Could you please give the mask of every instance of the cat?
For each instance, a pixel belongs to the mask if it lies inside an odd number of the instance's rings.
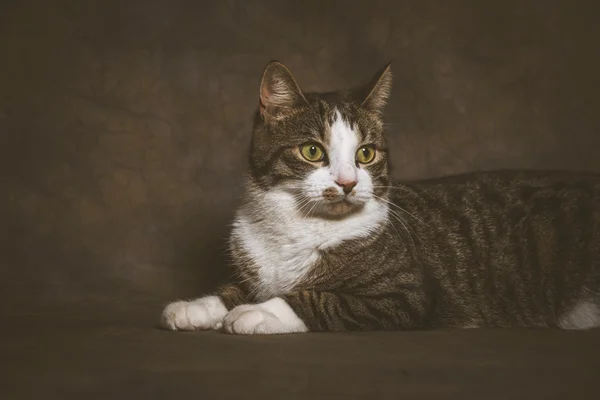
[[[236,215],[230,239],[230,254],[239,274],[238,281],[202,298],[168,304],[162,313],[161,326],[173,330],[221,330],[234,334],[274,334],[323,331],[409,330],[439,328],[520,327],[587,329],[600,326],[600,175],[584,172],[503,170],[469,173],[411,182],[393,182],[389,172],[388,149],[383,132],[383,113],[392,89],[391,64],[386,65],[368,83],[349,90],[324,93],[304,93],[287,67],[274,60],[264,69],[251,143],[249,172],[245,184],[245,198]]]

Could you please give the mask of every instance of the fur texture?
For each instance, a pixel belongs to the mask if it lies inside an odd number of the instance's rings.
[[[391,72],[389,64],[366,85],[340,92],[315,94],[303,93],[288,68],[274,61],[265,68],[259,96],[259,105],[252,138],[245,200],[236,215],[230,243],[232,259],[239,272],[239,282],[221,288],[215,295],[190,302],[179,302],[169,305],[163,314],[162,325],[170,329],[209,329],[224,327],[227,333],[263,334],[317,331],[418,329],[437,327],[558,327],[566,329],[587,329],[600,326],[600,177],[596,174],[552,171],[503,171],[479,172],[422,181],[392,183],[389,172],[386,142],[383,133],[382,113],[391,89]]]

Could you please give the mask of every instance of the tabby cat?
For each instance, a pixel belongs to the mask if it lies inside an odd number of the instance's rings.
[[[414,182],[393,183],[388,168],[388,149],[383,133],[382,114],[391,89],[392,76],[389,64],[365,85],[350,90],[328,93],[303,93],[289,70],[275,60],[264,69],[251,145],[249,173],[246,180],[245,198],[236,216],[229,246],[239,277],[238,282],[199,299],[170,303],[162,313],[161,326],[174,330],[220,329],[233,334],[274,334],[314,331],[425,329],[439,327],[555,327],[567,329],[585,329],[600,326],[600,175],[570,172],[512,171],[478,172]]]

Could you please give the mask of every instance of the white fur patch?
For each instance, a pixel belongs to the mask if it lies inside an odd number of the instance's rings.
[[[570,312],[561,318],[559,325],[564,329],[590,329],[600,326],[600,306],[589,301],[582,301],[575,306]]]
[[[234,334],[277,334],[303,332],[309,331],[304,323],[296,314],[286,301],[280,298],[274,298],[263,303],[254,305],[242,305],[235,308],[226,315],[223,322],[223,326],[226,332]]]
[[[257,298],[263,300],[289,292],[320,257],[320,251],[335,247],[348,240],[357,238],[366,237],[378,228],[385,221],[387,213],[387,205],[374,201],[368,202],[361,211],[338,220],[304,217],[298,210],[293,195],[284,191],[275,190],[269,192],[249,206],[254,209],[259,208],[263,209],[262,218],[254,218],[255,213],[241,210],[234,224],[233,234],[237,237],[242,247],[252,259],[257,268],[258,279]]]
[[[336,117],[330,128],[329,156],[330,164],[329,168],[334,178],[334,181],[354,181],[358,180],[357,169],[355,162],[355,154],[358,149],[359,139],[358,135],[342,117],[338,111],[336,111]]]
[[[331,128],[330,164],[318,169],[307,177],[300,185],[292,188],[281,187],[253,197],[237,214],[232,234],[257,267],[258,283],[255,295],[262,301],[291,291],[319,259],[321,251],[335,247],[348,240],[367,237],[387,220],[388,204],[374,200],[372,193],[373,185],[370,176],[364,169],[355,167],[353,163],[358,144],[358,136],[336,112],[337,117]],[[337,219],[320,218],[306,215],[313,207],[323,200],[323,190],[330,187],[337,187],[335,181],[340,174],[356,174],[358,182],[348,201],[363,206],[360,210]],[[310,199],[315,204],[296,198],[299,189],[305,199]]]
[[[219,297],[215,296],[208,296],[191,301],[180,301],[171,303],[164,309],[161,320],[161,326],[171,330],[197,330],[220,329],[222,325],[222,320],[227,313],[227,309]]]

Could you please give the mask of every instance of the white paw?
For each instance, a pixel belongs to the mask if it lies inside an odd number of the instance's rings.
[[[226,315],[223,321],[223,326],[226,332],[234,334],[277,334],[299,332],[307,332],[308,330],[306,326],[287,303],[282,298],[275,298],[266,302],[255,305],[242,305],[234,308]]]
[[[169,304],[164,310],[162,314],[160,323],[162,327],[172,330],[196,330],[219,329],[222,327],[222,322],[224,317],[227,313],[227,309],[219,297],[215,296],[208,296],[191,301],[180,301]]]

